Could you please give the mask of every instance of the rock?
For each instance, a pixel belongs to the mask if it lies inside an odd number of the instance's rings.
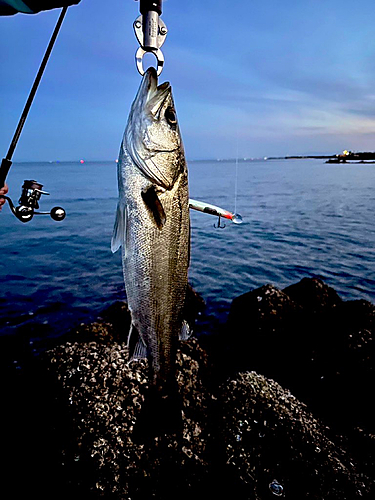
[[[222,343],[229,340],[234,345],[226,354],[232,374],[238,369],[255,371],[279,382],[307,405],[312,412],[332,428],[334,433],[348,437],[352,451],[370,465],[374,458],[375,413],[370,394],[375,382],[374,372],[375,360],[375,306],[365,301],[342,301],[333,289],[316,279],[304,279],[299,283],[280,291],[269,285],[248,293],[234,300],[228,321],[227,331],[221,338]]]
[[[205,353],[200,349],[196,340],[192,339],[181,344],[177,359],[177,378],[183,403],[183,436],[164,436],[144,445],[135,444],[132,440],[132,431],[143,402],[148,382],[148,368],[146,360],[129,364],[126,343],[109,345],[95,341],[86,343],[67,343],[46,353],[43,360],[50,376],[59,385],[60,401],[64,407],[69,409],[69,418],[66,422],[74,439],[67,440],[62,448],[60,461],[64,461],[64,469],[69,472],[69,493],[81,490],[94,497],[143,499],[148,498],[174,498],[177,492],[180,498],[195,485],[200,483],[207,473],[206,451],[207,441],[207,408],[210,397],[203,384],[207,365]],[[171,490],[171,482],[179,485]],[[94,324],[95,331],[99,328]]]
[[[221,437],[222,463],[226,464],[224,472],[227,479],[232,485],[237,498],[268,499],[273,495],[292,500],[299,500],[305,498],[348,500],[364,497],[369,491],[369,485],[346,451],[335,444],[328,437],[326,428],[308,412],[307,408],[286,390],[274,381],[252,372],[239,374],[223,385],[220,392],[218,406],[221,407],[219,420],[218,433]]]
[[[233,300],[230,313],[229,322],[234,321],[239,324],[239,316],[241,319],[242,330],[253,331],[264,331],[265,329],[269,332],[274,332],[281,329],[285,330],[289,328],[290,322],[295,320],[296,314],[300,311],[300,307],[285,293],[271,285],[265,285],[260,288],[240,296]],[[244,316],[248,316],[248,321],[244,322]]]
[[[107,333],[103,335],[106,337],[109,344],[116,342],[120,343],[127,342],[128,335],[130,330],[131,316],[126,302],[117,301],[103,311],[102,312],[98,319],[99,324],[103,323],[108,326],[105,329]],[[84,330],[86,326],[82,324],[82,328],[77,330],[76,333],[81,343],[84,340],[82,336]],[[96,340],[94,336],[86,337],[87,341]],[[103,342],[104,339],[101,335],[100,341]],[[92,330],[91,324],[88,329]],[[75,340],[73,336],[71,340]],[[89,336],[91,333],[89,330]]]
[[[282,291],[268,285],[238,298],[233,304],[227,330],[215,337],[216,347],[207,353],[201,348],[201,342],[193,338],[181,343],[177,359],[177,377],[183,412],[183,435],[164,435],[142,445],[132,442],[132,431],[141,407],[148,382],[147,361],[128,365],[126,342],[129,323],[129,312],[125,303],[115,303],[94,323],[81,326],[59,340],[60,345],[48,350],[8,377],[6,390],[3,394],[5,422],[2,452],[6,459],[5,479],[10,482],[13,498],[23,498],[37,492],[39,500],[73,498],[127,500],[150,499],[190,499],[194,496],[234,496],[239,500],[265,500],[279,496],[291,500],[332,498],[337,499],[374,498],[374,419],[370,396],[374,362],[373,355],[374,307],[366,301],[342,302],[320,282],[302,284],[307,294]],[[322,308],[313,297],[313,290],[322,297]]]
[[[308,312],[317,313],[325,310],[334,308],[341,304],[342,300],[334,289],[326,285],[322,280],[315,278],[303,278],[299,283],[286,287],[283,291],[290,299],[304,308],[304,313]]]
[[[205,303],[202,297],[194,290],[189,283],[187,290],[183,315],[185,320],[189,325],[192,333],[194,331],[196,319],[201,315],[205,307]]]
[[[175,498],[190,499],[192,495],[230,495],[235,491],[238,500],[256,499],[265,500],[281,492],[286,498],[299,500],[303,497],[353,499],[370,492],[370,480],[359,472],[359,468],[347,452],[329,439],[327,429],[309,413],[306,407],[277,383],[253,372],[238,374],[222,385],[213,384],[206,355],[195,338],[181,344],[177,360],[177,378],[183,403],[183,436],[163,436],[143,446],[132,442],[132,429],[139,413],[147,386],[147,361],[127,364],[127,351],[125,343],[106,344],[108,337],[101,332],[96,341],[67,343],[45,353],[38,361],[38,367],[28,379],[29,399],[35,402],[33,422],[38,423],[31,431],[40,454],[29,448],[34,462],[28,462],[28,472],[32,471],[33,484],[38,484],[38,498],[47,499],[54,491],[54,498],[163,499]],[[100,330],[97,322],[90,326],[96,334]],[[29,445],[23,432],[22,447]],[[30,494],[34,490],[27,481],[27,490]]]
[[[226,344],[226,365],[228,369],[228,374],[241,370],[253,370],[272,378],[279,380],[283,384],[298,372],[306,343],[306,333],[300,328],[302,321],[302,308],[282,291],[271,285],[266,285],[234,299],[231,306],[227,327],[220,340],[222,345]]]
[[[194,338],[181,344],[177,361],[177,378],[183,403],[183,436],[162,436],[147,445],[138,445],[132,442],[132,430],[142,404],[147,384],[147,361],[127,365],[127,352],[125,344],[98,342],[66,343],[46,353],[39,362],[40,373],[44,373],[45,402],[35,408],[38,414],[48,407],[48,415],[39,415],[43,422],[45,434],[38,444],[46,455],[37,463],[46,477],[51,471],[62,496],[89,498],[138,499],[150,498],[167,499],[176,497],[186,499],[192,496],[236,492],[236,498],[265,500],[281,488],[287,498],[300,500],[302,491],[312,498],[322,498],[329,493],[330,498],[351,499],[370,491],[367,477],[361,478],[356,466],[347,453],[328,439],[325,428],[308,413],[305,406],[274,382],[254,373],[239,374],[212,392],[207,390],[209,374],[206,355]],[[51,483],[47,491],[38,488],[40,498],[49,498]],[[37,394],[43,388],[39,379]],[[97,333],[98,324],[91,326]],[[43,398],[37,398],[39,405]]]

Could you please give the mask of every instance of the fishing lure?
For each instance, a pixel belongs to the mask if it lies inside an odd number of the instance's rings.
[[[189,208],[212,215],[219,217],[218,225],[214,227],[224,228],[225,224],[221,226],[221,218],[224,218],[236,224],[240,224],[244,221],[239,213],[233,213],[214,205],[192,199],[189,199]]]

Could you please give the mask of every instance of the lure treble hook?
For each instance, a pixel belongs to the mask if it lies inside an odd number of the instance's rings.
[[[219,228],[223,229],[227,226],[225,225],[227,224],[221,225],[221,215],[219,215],[218,218],[218,222],[217,226],[216,224],[212,225],[216,228]]]

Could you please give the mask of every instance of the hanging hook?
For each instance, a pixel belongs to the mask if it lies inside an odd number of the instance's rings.
[[[223,229],[227,226],[224,224],[225,225],[221,225],[221,215],[219,215],[218,218],[218,223],[216,226],[214,223],[214,227],[216,228],[220,228]]]

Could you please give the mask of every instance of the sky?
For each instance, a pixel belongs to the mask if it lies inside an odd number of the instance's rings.
[[[298,154],[334,154],[346,149],[356,151],[375,151],[375,33],[373,25],[375,5],[371,0],[292,0],[186,0],[164,0],[162,17],[169,30],[163,49],[165,64],[160,80],[171,82],[187,158],[192,159],[279,156]],[[131,25],[139,13],[139,3],[132,0],[81,0],[80,5],[70,7],[13,157],[14,161],[112,160],[117,157],[129,110],[141,79],[136,69],[134,55],[138,45]],[[0,18],[0,155],[5,156],[34,78],[59,14],[59,9],[34,15],[19,14]]]

